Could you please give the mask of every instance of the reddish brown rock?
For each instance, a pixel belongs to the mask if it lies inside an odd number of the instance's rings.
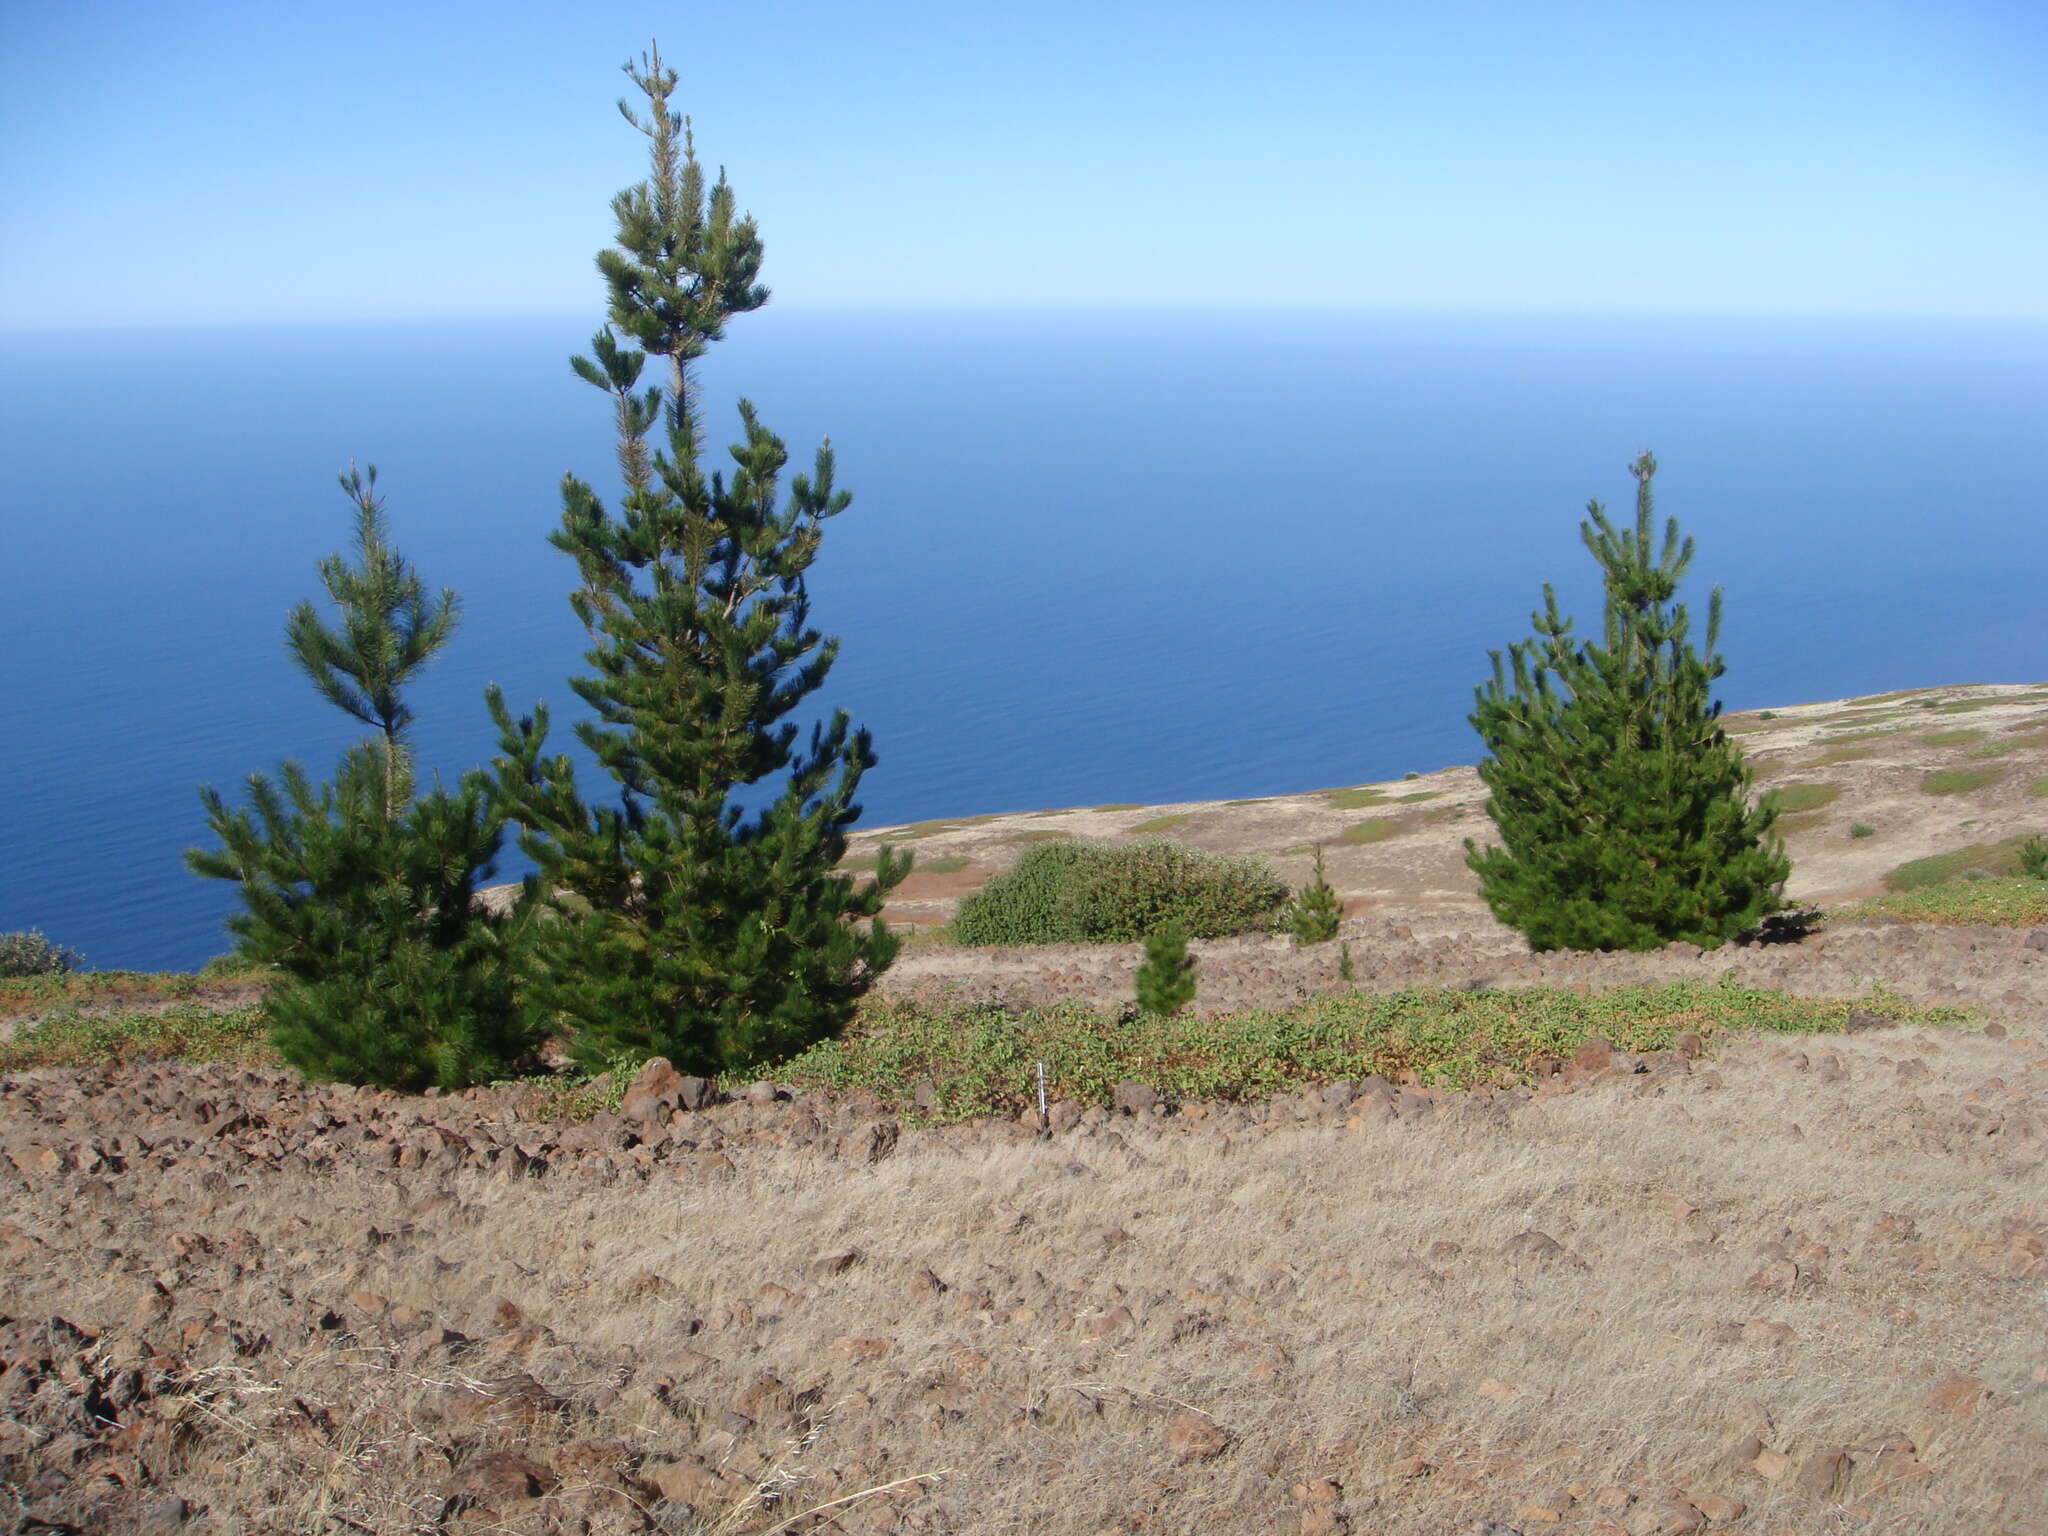
[[[864,1256],[861,1250],[849,1247],[825,1253],[812,1260],[810,1267],[814,1273],[822,1275],[836,1275],[844,1273],[860,1262]]]
[[[510,1452],[496,1452],[482,1455],[464,1463],[457,1471],[447,1487],[451,1495],[475,1500],[480,1504],[491,1507],[514,1501],[541,1497],[557,1485],[557,1475],[547,1468]]]
[[[1210,1460],[1222,1454],[1229,1444],[1229,1438],[1223,1429],[1207,1415],[1186,1411],[1173,1419],[1165,1431],[1166,1445],[1176,1462],[1183,1464]]]
[[[1795,1464],[1790,1456],[1766,1446],[1753,1458],[1752,1468],[1758,1475],[1771,1482],[1781,1482],[1793,1472]]]
[[[1835,1498],[1841,1491],[1848,1475],[1850,1464],[1847,1452],[1839,1448],[1831,1448],[1812,1454],[1800,1463],[1792,1483],[1794,1491],[1807,1498],[1818,1500]]]
[[[647,1061],[628,1084],[620,1109],[620,1119],[633,1122],[664,1122],[681,1103],[685,1077],[665,1058],[656,1057]]]
[[[1629,1536],[1688,1536],[1705,1528],[1706,1519],[1691,1503],[1672,1499],[1646,1501],[1630,1511],[1624,1523]]]
[[[1984,1383],[1977,1377],[1958,1374],[1949,1376],[1935,1386],[1926,1397],[1925,1406],[1933,1412],[1962,1417],[1971,1417],[1987,1396]]]

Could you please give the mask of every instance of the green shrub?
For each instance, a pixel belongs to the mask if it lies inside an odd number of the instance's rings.
[[[63,974],[75,971],[82,962],[82,957],[75,951],[53,943],[37,930],[0,933],[0,978],[19,978]]]
[[[1180,1013],[1193,1001],[1195,994],[1195,959],[1188,953],[1186,933],[1178,923],[1168,922],[1146,937],[1144,958],[1135,975],[1136,1000],[1140,1014],[1155,1018],[1169,1018]]]
[[[1861,821],[1852,823],[1848,835],[1853,839],[1864,839],[1875,835],[1876,828],[1870,824]]]
[[[1123,845],[1066,840],[1033,846],[1012,869],[963,900],[951,926],[955,942],[965,945],[1138,941],[1167,922],[1178,922],[1190,937],[1206,938],[1271,929],[1290,892],[1284,881],[1258,858],[1218,854],[1152,838]]]
[[[2048,840],[2038,835],[2028,837],[2019,844],[2016,854],[2019,872],[2025,878],[2036,880],[2048,880]]]
[[[1791,866],[1773,829],[1776,807],[1752,802],[1750,769],[1729,737],[1711,690],[1725,669],[1719,654],[1720,594],[1710,597],[1702,646],[1692,644],[1688,609],[1674,600],[1695,548],[1669,517],[1657,541],[1652,490],[1656,461],[1646,452],[1630,466],[1637,488],[1634,528],[1615,525],[1595,500],[1580,536],[1603,570],[1604,616],[1581,640],[1547,584],[1531,637],[1492,654],[1492,677],[1479,686],[1470,720],[1487,749],[1478,769],[1497,839],[1486,847],[1466,838],[1466,860],[1495,919],[1520,931],[1532,949],[1649,950],[1679,939],[1710,948],[1755,929],[1786,906],[1782,890]]]
[[[285,763],[278,783],[258,773],[249,778],[251,808],[232,809],[210,788],[201,792],[219,849],[190,849],[187,864],[198,875],[237,881],[244,908],[227,919],[240,957],[256,967],[273,967],[264,1010],[278,1054],[310,1077],[412,1091],[432,1085],[453,1090],[502,1075],[532,1043],[515,995],[513,942],[524,917],[495,918],[477,907],[475,893],[490,873],[504,833],[486,780],[473,770],[453,788],[400,798],[391,794],[387,760],[373,745],[350,748],[334,782],[316,786],[296,764]]]
[[[1341,906],[1334,888],[1327,883],[1322,848],[1315,849],[1313,877],[1292,902],[1288,912],[1288,920],[1297,948],[1333,940],[1337,936],[1341,914]]]

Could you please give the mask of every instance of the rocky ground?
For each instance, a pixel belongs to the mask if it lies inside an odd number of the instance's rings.
[[[189,1066],[28,1073],[0,1083],[0,1480],[13,1530],[56,1532],[976,1532],[1625,1533],[2048,1533],[2048,1349],[2038,1323],[2048,1272],[2048,1039],[1994,1025],[1984,1032],[1887,1030],[1618,1059],[1596,1044],[1533,1090],[1454,1095],[1368,1081],[1249,1107],[1167,1106],[1133,1086],[1116,1112],[1057,1105],[1052,1122],[915,1130],[854,1099],[788,1101],[771,1090],[701,1109],[701,1087],[652,1068],[620,1117],[548,1124],[510,1089],[440,1099],[304,1086],[283,1073]]]

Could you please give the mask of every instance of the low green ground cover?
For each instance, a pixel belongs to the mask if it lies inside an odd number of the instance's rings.
[[[1028,1102],[1037,1062],[1045,1062],[1055,1095],[1104,1104],[1123,1079],[1146,1081],[1171,1097],[1248,1100],[1316,1082],[1409,1072],[1428,1085],[1459,1087],[1524,1081],[1536,1056],[1567,1055],[1582,1041],[1600,1036],[1631,1052],[1666,1048],[1680,1031],[1763,1030],[1804,1034],[1838,1029],[1851,1008],[1866,1008],[1902,1022],[1949,1023],[1968,1017],[1960,1010],[1918,1006],[1883,993],[1860,999],[1817,1000],[1725,984],[1690,982],[1659,987],[1633,986],[1587,996],[1561,989],[1476,990],[1422,987],[1389,994],[1350,993],[1291,1007],[1210,1018],[1134,1016],[1073,1005],[1027,1010],[870,997],[846,1034],[780,1064],[733,1075],[726,1087],[763,1075],[804,1088],[868,1090],[896,1110],[938,1122],[1019,1110]],[[171,1059],[275,1065],[259,1003],[221,1011],[185,1002],[159,1011],[59,1012],[33,1021],[0,1046],[0,1072]],[[529,1078],[510,1085],[531,1091],[525,1114],[573,1120],[615,1108],[637,1062],[591,1076]],[[931,1109],[914,1109],[922,1089]],[[2035,882],[2045,903],[2048,883]]]
[[[1787,785],[1767,790],[1761,798],[1783,815],[1788,816],[1817,810],[1834,802],[1841,794],[1840,787],[1832,784],[1801,783]]]
[[[2019,849],[2026,839],[2020,835],[1994,843],[1977,843],[1903,864],[1888,872],[1884,878],[1887,890],[1894,893],[1907,893],[1951,882],[1976,883],[1987,877],[2011,877],[2020,874]]]
[[[279,1059],[270,1045],[260,1003],[221,1011],[196,1003],[180,1003],[161,1010],[120,1010],[88,1013],[69,1007],[37,1018],[0,1043],[0,1073],[47,1067],[92,1067],[156,1058],[202,1061],[228,1060],[275,1065]]]
[[[2033,927],[2048,926],[2048,881],[2014,876],[1994,876],[1976,879],[1956,879],[1893,892],[1846,909],[1837,914],[1844,917],[1888,916],[1909,921],[1945,924]]]
[[[1163,832],[1183,825],[1192,820],[1192,813],[1174,813],[1148,819],[1125,829],[1126,835],[1141,836]]]
[[[1344,829],[1339,835],[1341,841],[1351,844],[1373,844],[1396,835],[1400,830],[1401,824],[1398,820],[1387,818],[1373,818],[1356,823]]]
[[[1944,769],[1930,771],[1923,776],[1920,787],[1925,794],[1944,795],[1971,792],[1988,786],[1998,781],[2003,773],[2000,769]]]
[[[1384,803],[1390,798],[1390,791],[1383,786],[1363,786],[1350,788],[1325,790],[1320,792],[1320,798],[1337,809],[1357,809]]]
[[[1690,982],[1660,987],[1635,986],[1587,996],[1561,989],[1490,991],[1438,988],[1329,997],[1285,1010],[1249,1012],[1214,1018],[1111,1015],[1076,1005],[1016,1012],[993,1006],[936,1006],[899,1000],[873,1001],[846,1035],[774,1068],[770,1076],[802,1088],[865,1088],[896,1109],[907,1109],[924,1087],[934,1120],[1018,1112],[1027,1105],[1036,1062],[1044,1062],[1056,1096],[1106,1104],[1120,1080],[1139,1079],[1173,1098],[1255,1099],[1309,1083],[1413,1072],[1425,1083],[1458,1087],[1523,1081],[1535,1056],[1568,1054],[1582,1041],[1601,1036],[1632,1052],[1668,1047],[1679,1032],[1751,1029],[1804,1034],[1838,1029],[1852,1008],[1867,1008],[1903,1022],[1945,1023],[1968,1017],[1960,1010],[1922,1007],[1885,995],[1853,1000],[1815,1000],[1747,987]]]
[[[156,973],[125,971],[82,971],[0,979],[0,1018],[93,1005],[111,1005],[138,998],[180,999],[194,997],[205,982],[236,974],[231,971],[216,973],[210,970],[200,973]]]

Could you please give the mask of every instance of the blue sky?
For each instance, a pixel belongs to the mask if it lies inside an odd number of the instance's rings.
[[[707,160],[724,163],[767,238],[769,280],[783,306],[1345,308],[2048,317],[2048,9],[2034,0],[1659,3],[1655,0],[1445,0],[1350,4],[1068,3],[609,3],[243,4],[73,0],[0,8],[0,329],[585,313],[598,303],[590,256],[608,237],[607,198],[640,173],[639,140],[614,115],[621,60],[660,36]]]

